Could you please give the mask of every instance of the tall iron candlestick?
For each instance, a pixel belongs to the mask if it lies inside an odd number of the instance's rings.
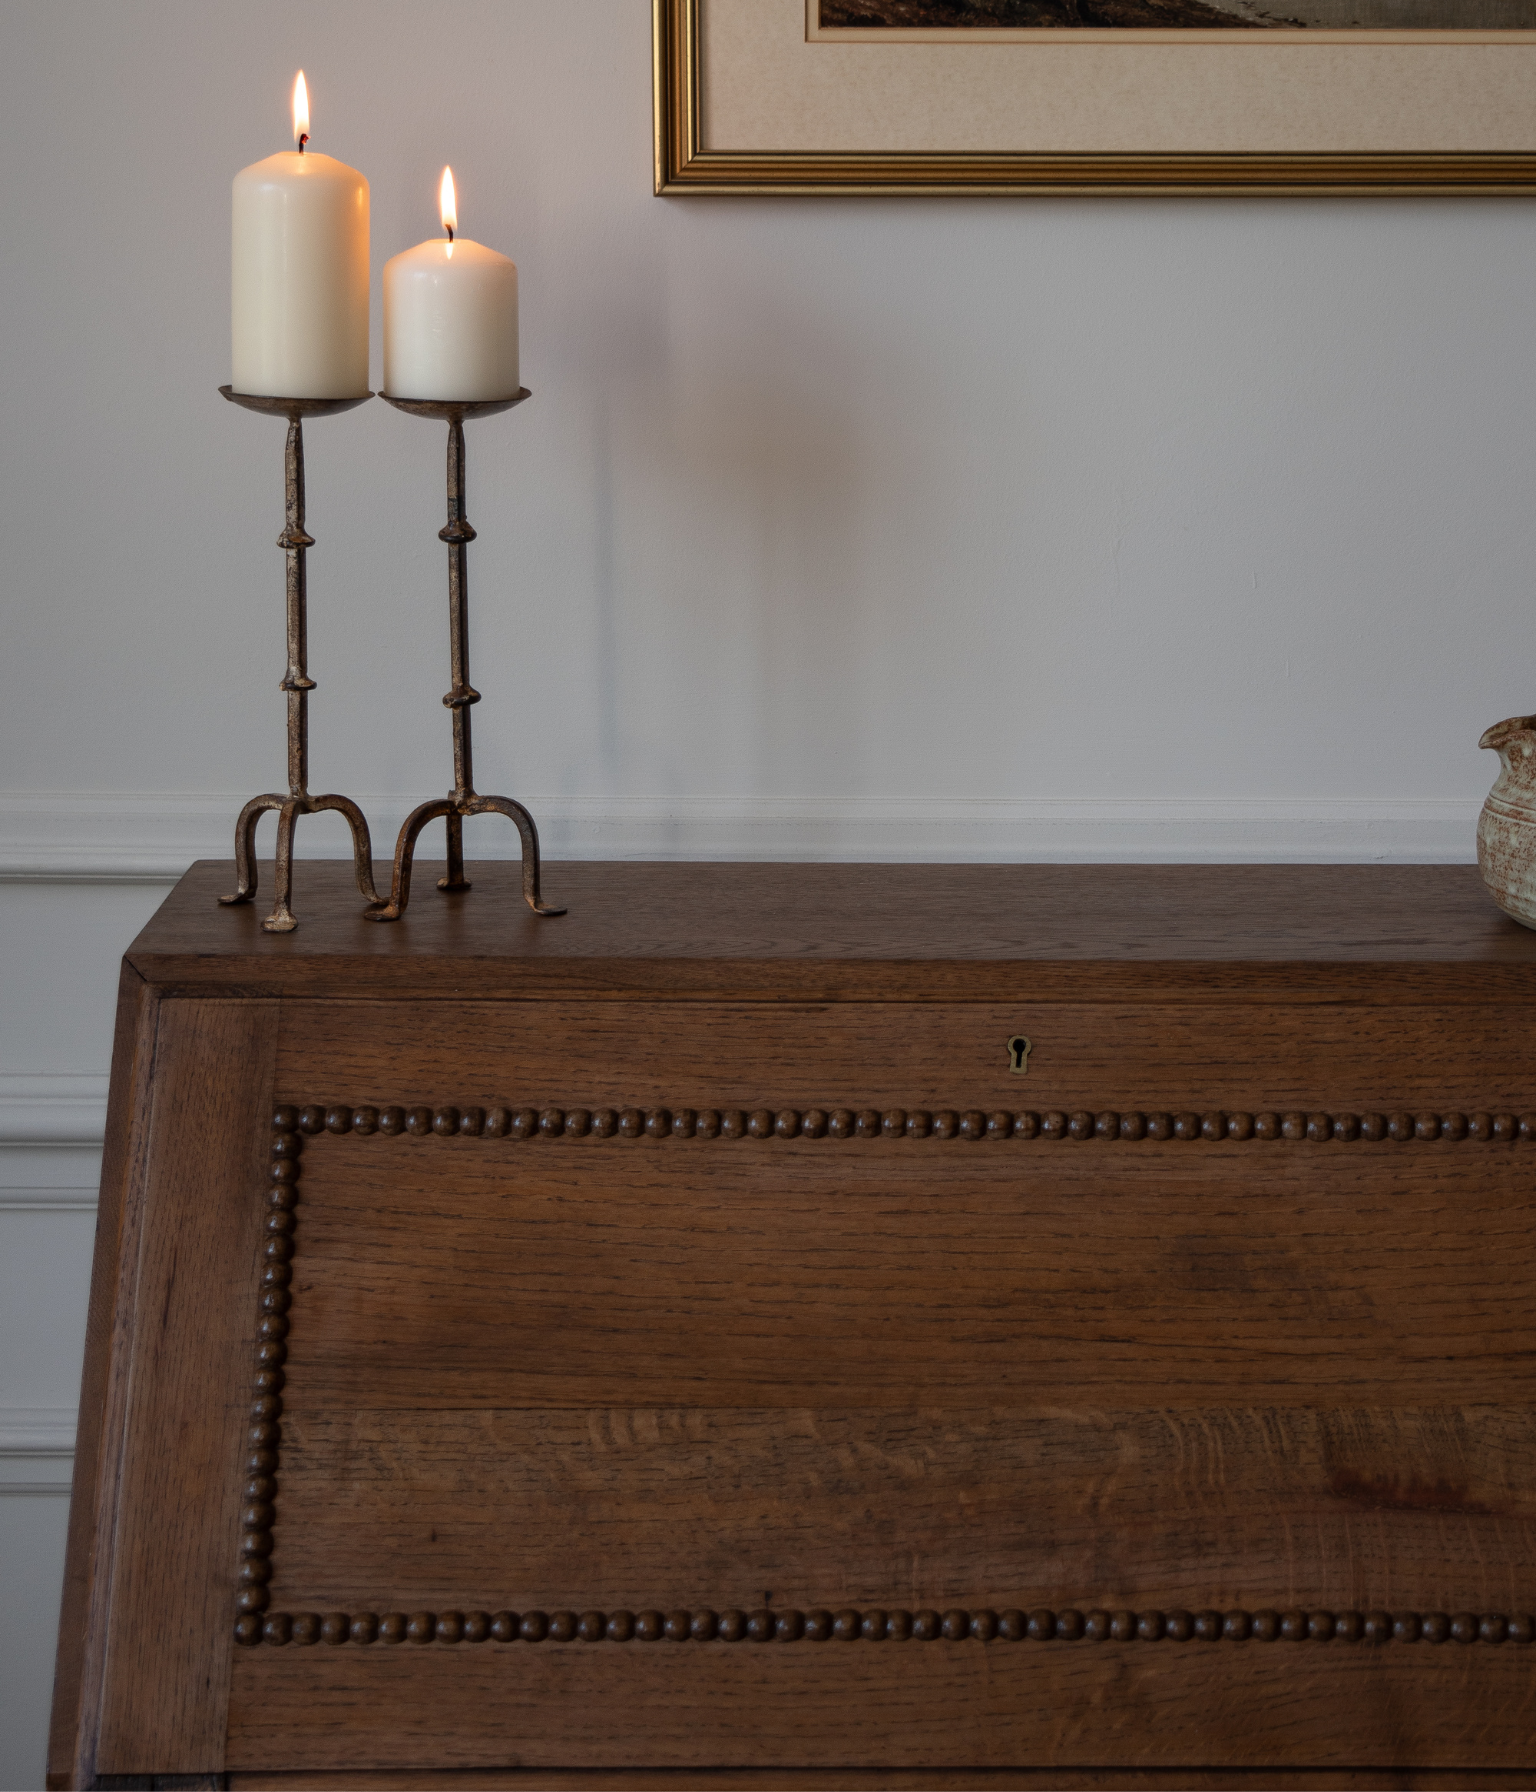
[[[513,398],[478,402],[406,400],[384,394],[387,402],[410,414],[449,422],[447,462],[447,525],[438,533],[449,549],[449,598],[451,689],[442,700],[452,715],[454,786],[445,797],[421,804],[407,817],[397,840],[390,899],[364,911],[372,921],[391,921],[400,918],[408,904],[415,842],[425,824],[439,817],[445,818],[447,841],[447,874],[437,882],[439,889],[452,894],[471,888],[464,876],[462,834],[464,817],[498,812],[514,822],[521,838],[523,895],[530,908],[541,916],[558,916],[566,910],[543,902],[540,893],[540,852],[536,824],[526,807],[511,798],[476,794],[473,783],[470,709],[481,697],[468,680],[467,546],[477,535],[465,516],[465,467],[464,420],[502,413],[531,396],[525,387]]]
[[[237,892],[217,899],[224,905],[251,902],[257,891],[256,828],[263,813],[277,810],[276,887],[273,911],[260,925],[271,933],[291,931],[299,924],[291,909],[293,831],[298,815],[333,810],[344,814],[351,828],[358,888],[371,904],[379,901],[372,878],[372,850],[367,822],[357,804],[340,794],[313,796],[308,791],[307,698],[315,683],[307,673],[307,594],[305,553],[315,541],[306,533],[302,418],[342,413],[366,401],[372,393],[345,399],[297,399],[241,394],[224,385],[218,389],[227,400],[255,411],[286,416],[289,423],[285,456],[285,528],[277,543],[287,555],[286,591],[287,667],[279,688],[287,694],[288,794],[268,793],[255,797],[243,807],[235,828]]]

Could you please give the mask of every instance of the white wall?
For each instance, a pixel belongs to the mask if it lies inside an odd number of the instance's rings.
[[[529,406],[470,430],[479,781],[531,801],[554,854],[1465,858],[1492,764],[1474,745],[1486,723],[1532,706],[1528,656],[1536,455],[1535,234],[1529,201],[659,201],[650,194],[649,6],[633,0],[0,0],[0,874],[0,945],[0,1209],[0,1603],[46,1631],[62,1531],[64,1481],[116,957],[165,888],[146,881],[227,846],[237,804],[281,778],[281,425],[226,407],[228,181],[240,166],[286,145],[286,94],[301,63],[314,96],[315,143],[371,177],[375,263],[430,233],[441,164],[454,163],[465,231],[519,259]],[[314,784],[359,796],[385,836],[408,804],[448,784],[440,430],[376,405],[309,428]],[[47,1664],[0,1665],[0,1785],[36,1783]],[[308,822],[302,844],[340,850],[340,823]],[[472,854],[507,846],[488,820],[471,832]]]

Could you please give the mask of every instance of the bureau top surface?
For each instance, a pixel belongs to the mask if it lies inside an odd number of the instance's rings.
[[[1493,1000],[1536,1000],[1536,935],[1501,914],[1471,866],[1163,865],[979,865],[570,862],[545,865],[545,898],[568,906],[564,917],[537,918],[521,902],[516,863],[471,865],[472,891],[448,897],[434,888],[438,866],[419,865],[408,913],[396,924],[368,922],[348,864],[313,860],[296,865],[293,905],[301,926],[289,935],[266,935],[259,925],[270,904],[271,866],[254,903],[226,909],[215,898],[234,884],[230,864],[202,860],[187,873],[128,951],[129,964],[151,983],[252,994],[503,996],[602,994],[794,996],[816,999],[1111,999],[1156,994],[1176,999],[1227,994]]]

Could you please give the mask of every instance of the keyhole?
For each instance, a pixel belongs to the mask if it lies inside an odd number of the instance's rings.
[[[1027,1061],[1032,1047],[1031,1039],[1022,1035],[1016,1035],[1008,1040],[1007,1047],[1010,1057],[1010,1069],[1013,1074],[1025,1075],[1028,1067]]]

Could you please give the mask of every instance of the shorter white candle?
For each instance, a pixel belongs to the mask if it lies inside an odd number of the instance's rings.
[[[390,259],[384,267],[384,391],[389,397],[439,401],[484,401],[513,397],[520,388],[518,333],[518,284],[516,263],[489,248],[456,235],[456,205],[451,170],[445,167],[440,194],[445,237],[424,242]]]

